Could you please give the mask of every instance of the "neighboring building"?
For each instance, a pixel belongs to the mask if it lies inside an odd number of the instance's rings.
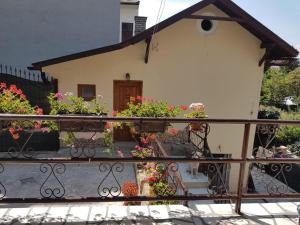
[[[146,28],[146,23],[147,17],[138,16],[140,2],[136,0],[121,0],[120,13],[120,41],[123,41],[130,38],[135,35],[145,30]]]
[[[119,42],[120,4],[120,0],[29,0],[1,0],[0,7],[0,63],[16,66],[22,68],[27,66],[33,61],[39,60],[42,58],[50,58],[73,53],[101,46],[110,45]]]
[[[82,84],[93,85],[87,87],[86,93],[94,93],[103,95],[111,110],[120,110],[129,100],[130,95],[141,95],[158,99],[163,99],[172,104],[189,104],[193,102],[203,102],[207,107],[207,112],[210,118],[227,118],[256,119],[257,115],[265,60],[278,59],[296,57],[299,52],[248,14],[230,0],[204,0],[175,15],[125,41],[118,44],[38,62],[32,64],[34,68],[41,70],[58,79],[58,89],[62,92],[70,91],[77,94],[78,85]],[[235,158],[240,157],[242,145],[243,125],[212,125],[208,140],[212,152],[228,154]],[[231,191],[236,188],[238,173],[238,164],[231,164],[230,185]],[[251,132],[251,140],[254,141],[254,126]],[[250,141],[249,146],[249,156],[252,144]],[[96,87],[90,91],[88,87]],[[158,32],[153,36],[154,29]]]

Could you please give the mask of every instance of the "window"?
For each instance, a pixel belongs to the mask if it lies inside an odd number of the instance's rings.
[[[201,24],[201,28],[205,31],[210,31],[212,29],[213,25],[212,21],[210,20],[205,19],[203,20],[202,20]]]
[[[122,41],[126,40],[132,37],[133,35],[133,23],[122,23]]]
[[[96,95],[96,85],[84,84],[78,84],[78,97],[83,97],[85,101],[92,101],[90,100],[95,99]]]

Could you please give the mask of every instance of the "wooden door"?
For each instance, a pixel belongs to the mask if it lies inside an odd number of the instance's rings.
[[[121,111],[127,108],[127,104],[130,100],[130,97],[142,96],[142,90],[143,82],[141,81],[119,81],[115,80],[113,86],[113,107],[115,111]],[[128,141],[132,140],[132,137],[130,133],[128,128],[123,128],[125,129],[115,129],[114,132],[114,138],[115,140],[124,141]]]

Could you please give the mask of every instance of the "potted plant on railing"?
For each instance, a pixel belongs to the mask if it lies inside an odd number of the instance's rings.
[[[44,111],[40,108],[36,107],[32,107],[24,94],[22,90],[17,88],[16,85],[11,85],[8,87],[6,83],[0,83],[0,113],[13,114],[23,114],[42,115]],[[42,130],[47,131],[47,127],[44,127],[43,121],[32,121],[28,120],[26,121],[1,121],[0,126],[0,131],[8,131],[15,140],[20,138],[20,132],[25,130],[29,131],[38,130]]]
[[[94,115],[103,116],[107,115],[107,110],[102,100],[103,98],[101,95],[89,102],[85,101],[82,97],[75,97],[72,93],[68,92],[63,95],[63,94],[59,92],[57,93],[51,93],[48,98],[51,108],[50,114],[53,115]],[[105,122],[101,121],[96,121],[98,122],[92,121],[61,121],[59,124],[59,131],[82,132],[104,132]]]
[[[159,118],[174,117],[178,116],[181,112],[180,106],[169,105],[166,101],[155,101],[157,100],[143,98],[141,95],[136,97],[131,97],[128,104],[128,108],[118,113],[117,112],[117,116],[124,117],[154,117]],[[164,121],[156,121],[158,122],[151,121],[140,121],[142,122],[126,123],[130,128],[134,127],[136,132],[141,133],[151,133],[164,132],[170,124]]]
[[[187,118],[206,118],[207,116],[205,112],[205,108],[204,104],[200,103],[192,103],[189,108],[192,110],[191,112],[184,115]],[[203,123],[199,122],[190,122],[189,127],[190,125],[190,130],[197,131],[202,130],[203,127]]]

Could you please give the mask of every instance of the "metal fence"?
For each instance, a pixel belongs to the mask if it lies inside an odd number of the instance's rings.
[[[63,154],[53,155],[35,155],[33,149],[27,149],[26,144],[1,155],[0,160],[0,192],[1,196],[0,203],[39,203],[62,202],[115,202],[174,201],[185,202],[199,200],[229,200],[235,203],[235,209],[237,213],[241,213],[241,204],[243,200],[254,199],[300,199],[300,194],[280,185],[271,183],[266,185],[266,193],[247,193],[245,179],[248,175],[247,169],[252,165],[265,164],[276,164],[277,172],[283,176],[288,173],[291,165],[300,164],[300,158],[258,158],[246,157],[249,145],[250,127],[258,125],[300,125],[300,121],[264,120],[222,119],[194,119],[172,118],[125,118],[90,116],[57,116],[9,115],[0,114],[0,121],[5,129],[11,121],[51,121],[57,124],[59,130],[64,121],[72,128],[73,124],[77,127],[84,127],[84,131],[88,131],[88,123],[115,122],[130,122],[140,126],[144,123],[163,122],[173,124],[186,124],[199,121],[204,129],[197,132],[200,140],[189,149],[189,154],[184,157],[171,156],[167,154],[158,154],[143,158],[133,157],[129,154],[102,154],[106,148],[98,148],[95,136],[98,131],[94,127],[89,131],[89,138],[75,137],[72,144]],[[185,192],[178,192],[180,182],[174,182],[174,176],[178,174],[179,168],[182,163],[188,164],[199,163],[206,165],[208,171],[217,178],[224,181],[224,177],[220,167],[224,165],[238,165],[239,167],[237,191],[228,191],[226,182],[218,183],[219,187],[208,187],[208,194],[195,194],[191,195]],[[151,162],[157,167],[163,168],[165,178],[175,191],[153,196],[149,195],[127,196],[122,195],[122,182],[129,165]],[[212,124],[244,125],[242,145],[240,151],[240,157],[228,158],[212,156],[210,153],[207,129]],[[39,174],[41,180],[36,183],[38,193],[33,197],[16,197],[4,178],[5,174],[11,174],[14,165],[32,166],[31,173]],[[86,185],[94,190],[95,194],[90,196],[68,195],[70,186],[65,184],[68,179],[74,179],[78,182],[88,176],[94,176]],[[91,166],[87,173],[81,176],[82,170],[75,170],[74,164],[81,166]],[[189,137],[187,144],[193,140]],[[158,143],[157,138],[151,141]],[[31,193],[35,190],[31,185]],[[118,146],[116,152],[120,151]],[[174,151],[174,149],[164,151]]]

